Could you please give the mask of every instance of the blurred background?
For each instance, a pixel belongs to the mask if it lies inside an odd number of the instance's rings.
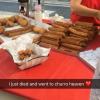
[[[53,11],[55,12],[51,14],[55,15],[53,14],[58,13],[60,15],[66,17],[64,18],[69,18],[70,12],[70,7],[69,0],[41,0],[41,2],[43,6],[43,10],[48,10]],[[14,12],[18,12],[19,6],[18,0],[0,0],[0,11],[5,11]],[[30,2],[30,10],[34,10],[34,5],[36,1],[37,3],[37,0],[29,0]]]

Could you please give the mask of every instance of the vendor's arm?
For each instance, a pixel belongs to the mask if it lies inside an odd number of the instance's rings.
[[[71,0],[71,7],[72,11],[73,11],[78,14],[84,16],[95,17],[99,19],[100,19],[100,11],[98,10],[89,8],[85,6],[81,5],[82,0]]]

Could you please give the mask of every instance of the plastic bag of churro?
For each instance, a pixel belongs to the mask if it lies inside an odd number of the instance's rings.
[[[45,57],[40,56],[42,57],[37,57],[35,58],[30,60],[30,61],[22,63],[21,65],[19,64],[20,65],[19,68],[20,69],[22,70],[33,67],[34,66],[38,65],[44,62],[49,58],[44,56]]]
[[[0,47],[0,48],[4,49],[8,51],[12,57],[14,62],[15,63],[19,65],[18,68],[22,70],[24,70],[24,69],[32,67],[36,65],[40,64],[46,60],[47,60],[50,50],[50,49],[45,48],[41,47],[38,45],[34,43],[33,44],[33,39],[34,35],[30,34],[31,35],[27,34],[29,35],[25,35],[13,40],[3,43]]]

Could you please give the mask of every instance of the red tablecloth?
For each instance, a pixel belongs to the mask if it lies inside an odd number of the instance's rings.
[[[0,52],[0,69],[1,67],[0,74],[0,78],[4,78],[19,79],[85,79],[83,78],[89,79],[93,77],[93,73],[87,66],[87,65],[82,62],[76,57],[71,56],[63,54],[58,52],[52,51],[51,52],[47,61],[42,64],[29,69],[22,71],[18,71],[20,70],[16,68],[18,67],[13,63],[12,59],[8,53],[2,50]],[[88,89],[10,89],[6,91],[8,91],[22,96],[27,97],[33,100],[33,99],[40,100],[89,100],[89,96],[90,90]],[[96,47],[100,46],[100,36],[97,36],[96,39],[95,38],[93,42],[91,42],[87,48],[87,49],[91,49],[91,48],[95,49]]]

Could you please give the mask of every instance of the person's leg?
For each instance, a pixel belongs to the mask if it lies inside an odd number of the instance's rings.
[[[91,89],[90,98],[90,100],[100,100],[100,89]],[[100,59],[99,59],[95,73],[94,78],[95,79],[100,79]]]
[[[92,89],[91,92],[90,96],[90,100],[100,100],[100,94],[99,94],[95,92],[100,92],[100,88],[99,90],[95,89]]]

